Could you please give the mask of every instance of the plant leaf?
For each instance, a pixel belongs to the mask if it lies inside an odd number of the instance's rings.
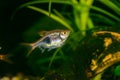
[[[61,48],[59,48],[54,52],[49,64],[48,68],[49,70],[51,66],[58,52]]]
[[[111,13],[107,11],[105,11],[105,10],[95,6],[92,6],[91,9],[101,12],[109,16],[119,22],[120,20],[120,18],[119,18]]]
[[[114,11],[119,15],[120,15],[120,7],[119,7],[109,0],[99,0],[99,1]]]
[[[91,18],[89,16],[88,20],[87,25],[88,23],[88,29],[93,29],[94,27],[94,25]]]
[[[50,0],[49,3],[49,8],[48,6],[49,12],[49,17],[51,13],[51,6],[52,2],[51,1],[53,0]]]
[[[43,3],[47,3],[52,4],[48,2],[50,2],[50,0],[41,0],[39,1],[31,1],[21,5],[18,7],[16,9],[13,13],[11,17],[11,21],[12,21],[18,10],[19,10],[27,6],[32,5]],[[52,0],[52,3],[65,4],[69,4],[70,5],[71,4],[70,0]],[[49,4],[49,6],[50,6],[50,5]]]
[[[70,30],[73,31],[74,31],[70,25],[68,24],[70,23],[68,23],[59,17],[51,13],[50,19],[51,18],[60,23]],[[37,11],[46,15],[47,16],[49,16],[49,12],[40,8],[33,6],[26,6],[29,8],[33,10]]]

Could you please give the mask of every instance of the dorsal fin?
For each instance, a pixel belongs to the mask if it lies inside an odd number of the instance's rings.
[[[44,30],[37,33],[41,36],[44,36],[48,34],[53,32],[57,32],[62,31],[60,29],[57,29],[49,31]]]
[[[48,32],[49,31],[41,31],[37,33],[41,36],[45,36]]]

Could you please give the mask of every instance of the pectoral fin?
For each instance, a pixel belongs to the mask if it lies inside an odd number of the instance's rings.
[[[51,51],[51,50],[57,48],[55,46],[53,47],[48,48],[48,52]]]
[[[42,48],[40,45],[39,48],[41,51],[41,53],[44,53],[45,49],[46,48]]]

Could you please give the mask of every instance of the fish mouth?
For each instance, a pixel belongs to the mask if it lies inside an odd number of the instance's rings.
[[[94,74],[95,75],[96,75],[102,72],[111,66],[119,62],[120,62],[120,51],[117,51],[119,52],[114,52],[116,53],[112,54],[111,53],[105,56],[102,61],[102,62],[97,65],[94,66],[98,66],[93,70]],[[106,56],[108,56],[111,55],[111,57],[107,59],[106,60],[104,59],[108,57]]]
[[[69,29],[68,32],[68,37],[70,35],[71,31]]]
[[[68,37],[70,35],[71,31],[69,30],[63,30],[66,31],[68,33]]]

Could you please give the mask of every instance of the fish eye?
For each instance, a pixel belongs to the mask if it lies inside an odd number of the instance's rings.
[[[68,32],[64,31],[60,33],[60,37],[63,39],[66,39],[67,35],[67,33]]]
[[[61,32],[62,35],[67,34],[67,32]]]
[[[64,32],[64,34],[67,34],[67,32]]]

